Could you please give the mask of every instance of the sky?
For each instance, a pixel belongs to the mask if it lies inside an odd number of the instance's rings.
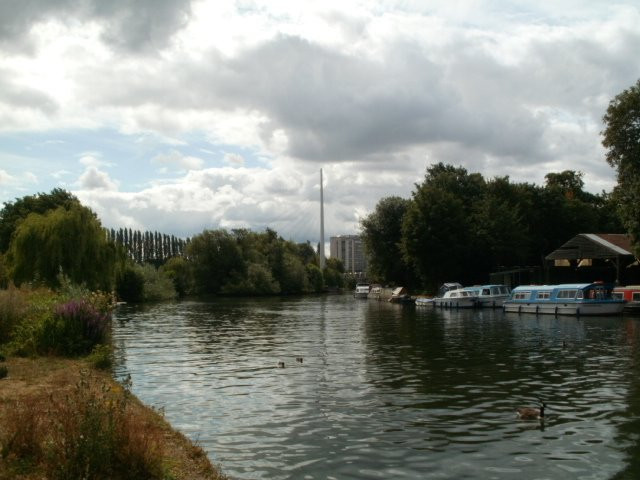
[[[324,178],[325,237],[358,233],[361,218],[372,212],[380,199],[394,195],[409,198],[430,165],[441,162],[481,173],[486,179],[508,175],[511,181],[544,184],[544,174],[569,169],[584,172],[585,189],[596,194],[614,188],[616,172],[606,163],[601,142],[602,118],[611,99],[640,79],[640,5],[639,1],[539,0],[308,1],[272,0],[0,0],[0,203],[56,188],[65,188],[96,212],[104,227],[152,230],[187,238],[206,229],[271,228],[289,241],[318,243],[320,168]]]

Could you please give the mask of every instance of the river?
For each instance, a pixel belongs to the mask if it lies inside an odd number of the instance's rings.
[[[188,301],[147,306],[120,306],[114,315],[115,377],[132,376],[133,392],[146,404],[162,409],[168,421],[204,448],[212,461],[233,479],[579,479],[640,478],[640,321],[626,317],[576,319],[504,313],[500,310],[444,311],[351,298],[350,294],[277,299],[222,299],[211,302]],[[516,406],[535,406],[540,398],[547,404],[546,422],[516,420]]]

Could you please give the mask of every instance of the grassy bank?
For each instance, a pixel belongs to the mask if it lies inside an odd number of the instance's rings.
[[[130,385],[117,383],[110,374],[111,347],[110,334],[112,299],[107,295],[68,286],[67,290],[54,291],[38,288],[0,290],[0,480],[18,479],[79,480],[143,480],[222,479],[226,478],[213,467],[202,449],[171,428],[160,413],[143,405],[130,391]]]
[[[86,360],[78,359],[42,358],[30,359],[12,357],[1,364],[6,367],[8,375],[0,381],[0,479],[74,479],[78,478],[105,479],[225,479],[212,465],[203,450],[171,427],[158,412],[145,406],[106,372],[93,369]]]

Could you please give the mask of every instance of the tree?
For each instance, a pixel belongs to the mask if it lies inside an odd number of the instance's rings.
[[[73,205],[80,205],[79,200],[70,193],[62,189],[55,188],[49,194],[39,193],[35,195],[27,196],[17,199],[13,202],[5,202],[2,210],[0,210],[0,254],[7,251],[13,234],[17,227],[19,222],[25,219],[31,213],[43,214],[50,210],[54,210],[59,207],[69,208]]]
[[[402,246],[405,260],[422,280],[423,284],[431,290],[435,290],[440,283],[447,281],[459,281],[465,283],[474,283],[476,275],[475,266],[482,253],[477,251],[478,245],[474,241],[472,206],[482,199],[486,189],[485,181],[480,174],[468,174],[466,169],[440,164],[436,164],[428,169],[423,183],[416,186],[410,205],[405,214],[402,229]]]
[[[616,96],[610,103],[606,113],[603,118],[606,128],[602,133],[603,137],[602,144],[607,149],[606,158],[607,162],[617,170],[617,177],[618,183],[614,191],[614,195],[619,203],[618,211],[623,224],[627,231],[633,236],[636,247],[636,254],[640,256],[640,216],[637,211],[640,204],[640,78],[635,84]]]
[[[373,213],[361,220],[361,235],[368,262],[367,268],[370,279],[382,282],[390,282],[405,285],[411,283],[409,274],[411,270],[404,260],[402,253],[402,226],[405,214],[409,207],[411,201],[395,196],[382,198],[377,204]]]
[[[16,284],[33,281],[40,281],[52,287],[58,286],[58,279],[61,272],[76,284],[84,284],[91,289],[111,290],[114,281],[116,260],[116,249],[114,244],[108,240],[100,223],[90,209],[79,204],[72,204],[69,208],[59,207],[44,214],[32,213],[19,224],[12,238],[9,248],[8,255],[11,277]]]
[[[239,274],[243,276],[246,269],[240,248],[231,234],[222,230],[213,231],[207,230],[192,238],[187,248],[187,254],[193,263],[194,285],[197,293],[219,293],[223,285],[231,278],[232,274]]]

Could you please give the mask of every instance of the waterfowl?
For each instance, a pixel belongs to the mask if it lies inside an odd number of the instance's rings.
[[[303,363],[303,358],[301,357],[296,357],[296,361],[299,363]]]
[[[279,361],[278,364],[278,368],[284,368],[285,366],[285,365],[283,361]]]
[[[547,405],[542,401],[539,408],[533,407],[523,407],[517,408],[516,413],[519,419],[526,420],[544,420],[544,411]]]

